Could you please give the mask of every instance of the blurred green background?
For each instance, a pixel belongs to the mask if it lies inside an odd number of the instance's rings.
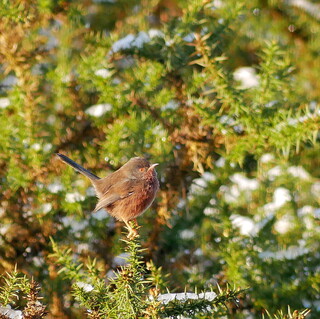
[[[320,4],[316,1],[280,1],[270,0],[236,1],[112,0],[106,1],[0,0],[0,274],[17,268],[40,283],[49,311],[48,318],[83,318],[83,312],[70,294],[70,283],[58,274],[59,268],[51,257],[50,235],[59,245],[71,247],[76,259],[95,258],[107,277],[118,266],[123,225],[101,211],[92,215],[96,200],[90,182],[57,160],[54,155],[57,151],[65,154],[99,176],[106,176],[134,156],[143,156],[160,164],[157,169],[161,188],[153,205],[139,220],[146,261],[151,259],[167,273],[168,285],[172,291],[194,290],[195,286],[205,289],[217,283],[223,288],[227,283],[249,289],[236,309],[228,309],[230,318],[261,318],[265,308],[274,313],[277,309],[313,309],[310,318],[319,318],[320,160],[319,144],[320,110]]]

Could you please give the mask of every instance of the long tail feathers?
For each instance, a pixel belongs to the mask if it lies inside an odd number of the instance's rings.
[[[77,171],[86,176],[91,180],[99,180],[100,178],[84,168],[80,165],[75,162],[66,156],[62,154],[58,153],[56,153],[60,160],[64,162],[75,169]]]

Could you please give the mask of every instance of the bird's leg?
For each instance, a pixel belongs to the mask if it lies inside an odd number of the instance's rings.
[[[129,230],[129,232],[127,236],[127,238],[131,240],[132,239],[133,239],[138,236],[138,231],[129,224],[131,223],[125,220],[123,220],[126,225],[128,230]],[[136,219],[135,221],[135,227],[137,224]]]

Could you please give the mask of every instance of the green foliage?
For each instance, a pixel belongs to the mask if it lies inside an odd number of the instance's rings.
[[[20,298],[22,296],[26,301],[23,308],[23,318],[28,319],[39,319],[43,318],[47,314],[45,310],[47,308],[41,302],[42,297],[39,297],[39,292],[40,288],[38,284],[32,279],[30,282],[25,275],[23,276],[17,272],[16,268],[15,270],[10,273],[8,273],[0,278],[0,318],[6,319],[14,317],[21,317],[21,311],[17,310],[11,310],[11,305],[16,305]]]
[[[20,295],[30,295],[32,278],[41,284],[44,301],[48,306],[49,318],[83,318],[80,306],[91,318],[123,316],[154,318],[182,314],[199,318],[231,316],[235,318],[260,318],[267,308],[277,318],[303,318],[308,312],[284,312],[288,304],[293,309],[311,308],[310,318],[319,318],[319,216],[320,194],[319,129],[320,25],[317,1],[214,1],[199,0],[179,1],[100,1],[0,0],[0,11],[0,273],[7,274],[1,277],[1,305],[30,309],[36,304],[34,297],[21,300]],[[139,219],[141,242],[126,242],[127,266],[119,266],[118,257],[122,255],[121,224],[103,212],[91,213],[96,201],[90,182],[55,160],[55,152],[63,152],[101,177],[118,168],[134,155],[144,156],[160,164],[157,169],[161,185],[155,204]],[[179,294],[183,291],[209,291],[218,283],[222,288],[221,299],[194,298],[163,303],[157,298],[168,290]],[[235,308],[232,302],[226,308],[220,307],[223,301],[232,299],[239,290],[227,288],[227,282],[236,287],[248,287]],[[56,259],[50,258],[52,237]],[[13,271],[15,263],[27,278]],[[213,315],[206,313],[208,309],[218,309]],[[39,309],[36,316],[44,316],[44,310]]]
[[[277,314],[271,315],[267,312],[268,318],[281,319],[303,319],[310,314],[310,310],[305,310],[300,312],[297,310],[296,310],[292,312],[291,311],[289,306],[288,313],[289,314],[284,314],[283,311],[279,311]]]
[[[83,308],[84,307],[89,318],[168,318],[177,318],[182,315],[193,315],[215,312],[227,302],[233,301],[238,302],[237,297],[242,291],[238,289],[229,289],[222,291],[219,287],[219,295],[214,294],[213,291],[200,294],[186,294],[182,299],[174,296],[178,295],[169,293],[161,295],[161,291],[168,289],[165,284],[161,270],[156,268],[152,263],[145,263],[142,258],[145,249],[142,249],[137,236],[134,240],[124,240],[127,256],[123,258],[126,265],[122,266],[107,279],[105,277],[98,268],[95,260],[88,259],[85,264],[75,261],[70,249],[60,249],[54,241],[52,241],[53,249],[54,253],[51,255],[62,267],[59,272],[72,282],[73,295]],[[211,295],[208,299],[208,294]]]
[[[6,306],[18,298],[18,291],[21,290],[26,293],[30,290],[30,288],[28,284],[28,282],[25,276],[20,276],[17,271],[16,268],[15,270],[2,276],[1,278],[0,297],[0,303],[2,306]]]

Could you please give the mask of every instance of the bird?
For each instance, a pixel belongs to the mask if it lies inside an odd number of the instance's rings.
[[[112,216],[119,220],[124,222],[129,231],[127,238],[132,239],[137,236],[137,231],[130,225],[129,221],[134,220],[137,225],[136,218],[145,212],[150,206],[154,200],[159,187],[159,182],[155,168],[159,163],[150,164],[148,160],[142,157],[134,157],[117,170],[104,178],[99,177],[75,162],[65,155],[60,153],[56,153],[59,159],[73,168],[80,173],[89,178],[95,190],[98,201],[93,212],[104,209]]]

